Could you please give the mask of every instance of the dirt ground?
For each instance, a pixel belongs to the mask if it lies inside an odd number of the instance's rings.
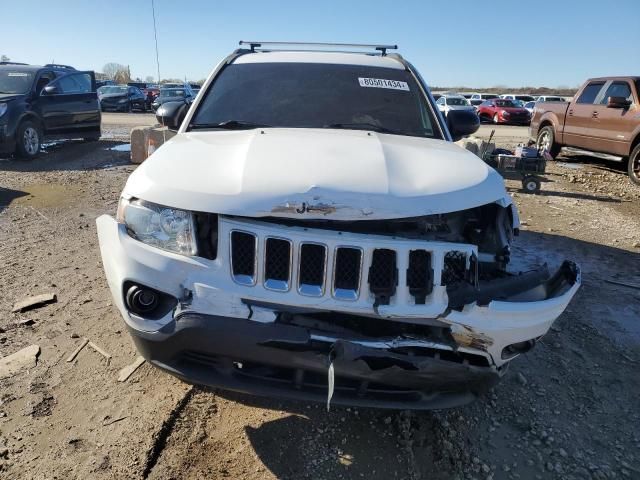
[[[134,168],[125,152],[110,150],[115,140],[52,146],[35,161],[0,160],[0,358],[33,344],[40,347],[37,365],[0,381],[0,479],[220,479],[225,478],[282,479],[597,479],[640,478],[640,188],[631,186],[621,165],[573,157],[552,163],[540,195],[521,194],[519,181],[506,182],[520,210],[523,227],[513,255],[522,266],[546,262],[555,267],[565,258],[576,260],[583,269],[583,286],[569,307],[533,351],[515,360],[503,381],[486,396],[463,408],[425,413],[338,408],[327,413],[323,406],[258,398],[190,386],[145,364],[126,382],[117,382],[118,372],[138,356],[110,297],[102,272],[94,218],[104,213],[114,214],[123,183]],[[12,313],[13,305],[26,296],[55,292],[58,302],[23,313]],[[65,360],[85,337],[112,356],[110,360],[86,346],[72,363]],[[117,138],[130,127],[113,125],[107,138]],[[499,140],[513,147],[514,138],[508,135]]]

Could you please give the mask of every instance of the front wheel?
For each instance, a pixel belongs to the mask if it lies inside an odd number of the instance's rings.
[[[555,141],[555,137],[554,130],[552,126],[545,126],[538,132],[538,136],[536,142],[536,148],[539,150],[546,150],[555,158],[560,152],[561,147]]]
[[[499,116],[496,112],[496,114],[494,114],[493,118],[493,122],[494,124],[498,124],[499,122]]]
[[[35,122],[28,120],[20,124],[17,133],[17,150],[18,156],[29,159],[36,157],[40,150],[42,137],[41,130]]]
[[[640,143],[633,150],[629,158],[628,165],[628,174],[631,181],[633,184],[640,186]]]

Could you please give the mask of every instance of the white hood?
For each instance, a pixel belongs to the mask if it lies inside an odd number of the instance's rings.
[[[353,130],[311,129],[257,129],[238,131],[204,131],[179,134],[160,148],[129,177],[124,194],[160,204],[188,210],[253,217],[270,216],[305,218],[328,218],[342,220],[399,218],[457,211],[497,201],[510,203],[502,178],[475,155],[450,142]]]

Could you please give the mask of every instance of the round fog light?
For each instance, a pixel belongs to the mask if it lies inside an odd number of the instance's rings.
[[[126,296],[127,307],[134,313],[142,315],[150,313],[158,307],[160,300],[158,294],[153,290],[142,288],[136,285],[129,287]]]

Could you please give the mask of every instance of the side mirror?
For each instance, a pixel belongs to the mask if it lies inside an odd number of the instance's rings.
[[[478,116],[474,111],[468,110],[450,110],[446,119],[448,128],[454,142],[457,141],[476,132],[480,126],[480,120]]]
[[[42,94],[47,95],[51,95],[58,94],[59,92],[59,90],[57,86],[55,85],[48,85],[46,86],[45,86],[42,92]]]
[[[171,130],[178,130],[187,113],[189,105],[183,102],[166,102],[159,107],[156,112],[156,119],[161,125],[166,126]]]
[[[610,96],[609,98],[608,96],[607,107],[610,108],[626,108],[630,106],[632,102],[628,100],[624,97],[614,96]]]

